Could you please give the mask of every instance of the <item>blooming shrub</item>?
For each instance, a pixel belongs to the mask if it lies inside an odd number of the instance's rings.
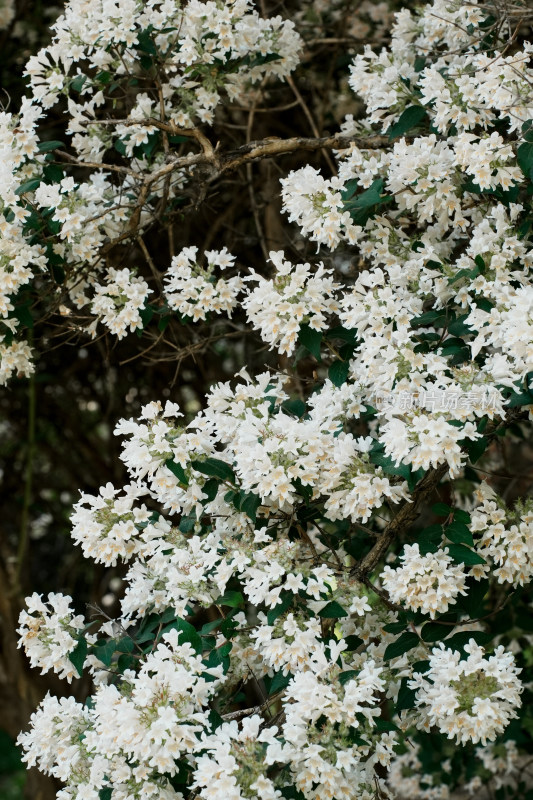
[[[518,29],[530,19],[521,9],[446,0],[396,12],[389,42],[378,52],[368,46],[351,60],[348,84],[366,106],[361,120],[348,115],[339,134],[327,137],[270,137],[230,149],[215,141],[210,128],[225,107],[256,110],[257,86],[290,81],[304,47],[293,21],[261,15],[251,2],[69,0],[54,27],[52,42],[28,61],[29,93],[19,112],[0,115],[3,179],[0,183],[1,375],[3,382],[34,370],[28,335],[34,316],[60,293],[64,318],[80,319],[77,333],[151,334],[155,347],[169,324],[174,333],[199,322],[263,345],[270,369],[240,369],[230,380],[212,382],[197,413],[174,402],[154,400],[116,426],[129,479],[123,491],[108,483],[97,495],[84,491],[72,514],[72,536],[87,558],[107,566],[125,563],[121,607],[115,619],[74,617],[70,596],[30,597],[17,632],[32,664],[70,678],[85,675],[91,685],[87,699],[46,697],[19,739],[26,762],[63,781],[58,800],[129,800],[133,798],[347,800],[444,798],[488,784],[503,798],[528,797],[528,771],[519,771],[520,754],[531,746],[530,681],[533,656],[530,633],[533,521],[530,499],[501,497],[481,478],[501,465],[500,443],[529,433],[533,391],[532,309],[533,49]],[[247,264],[202,229],[202,243],[174,248],[175,230],[224,177],[261,159],[328,148],[336,154],[327,175],[312,162],[284,173],[279,184],[288,245],[268,253],[261,266]],[[67,111],[68,145],[40,139],[39,127],[60,101]],[[153,258],[146,241],[153,230],[168,233],[167,261]],[[338,19],[339,9],[314,2],[308,11]],[[310,22],[300,12],[294,16],[304,35]],[[252,185],[251,216],[258,214]]]

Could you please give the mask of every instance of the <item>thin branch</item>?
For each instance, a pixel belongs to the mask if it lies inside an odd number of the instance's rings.
[[[289,75],[286,79],[291,89],[302,109],[308,121],[312,131],[315,137],[319,138],[319,132],[311,112],[294,81],[294,79]],[[333,175],[337,175],[337,170],[335,164],[327,151],[323,151],[323,156]]]

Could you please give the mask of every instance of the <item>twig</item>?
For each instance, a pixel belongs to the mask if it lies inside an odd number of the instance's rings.
[[[286,79],[303,111],[308,121],[312,131],[315,137],[319,138],[319,132],[311,112],[304,100],[295,83],[293,78],[289,75]],[[329,154],[325,150],[323,156],[333,175],[337,175],[337,170],[335,165]]]

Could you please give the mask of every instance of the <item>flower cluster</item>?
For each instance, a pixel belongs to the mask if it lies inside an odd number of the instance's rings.
[[[122,496],[116,497],[119,493],[110,483],[100,489],[99,495],[94,496],[83,493],[75,506],[71,519],[73,540],[80,545],[85,556],[108,566],[115,566],[119,558],[126,561],[132,558],[134,554],[141,551],[142,541],[147,542],[158,536],[157,532],[161,524],[159,520],[153,521],[152,515],[145,505],[135,506],[135,500],[144,494],[144,490],[133,484],[125,488]]]
[[[261,729],[262,717],[254,715],[244,720],[240,728],[237,722],[225,722],[215,733],[207,736],[201,742],[202,750],[207,751],[197,759],[193,786],[199,789],[199,796],[205,800],[216,800],[222,798],[260,800],[277,800],[279,793],[276,789],[272,780],[264,775],[262,757],[265,749],[276,742],[276,728]]]
[[[531,76],[529,65],[529,44],[518,55],[506,56],[497,51],[490,56],[479,51],[482,38],[480,31],[485,16],[477,1],[465,6],[456,1],[436,0],[415,14],[405,8],[398,14],[393,28],[391,46],[377,54],[367,47],[364,54],[356,56],[351,71],[350,85],[366,102],[370,122],[382,124],[385,128],[397,121],[403,111],[415,100],[417,87],[421,93],[423,106],[432,117],[435,127],[443,134],[453,125],[459,130],[471,130],[478,126],[485,128],[500,118],[505,119],[511,131],[518,129],[521,122],[532,117],[532,108],[527,106],[529,93],[526,87]]]
[[[400,559],[403,565],[395,570],[386,565],[382,574],[383,585],[395,603],[403,603],[412,610],[428,613],[433,620],[437,614],[446,613],[450,605],[455,603],[459,594],[466,595],[465,583],[466,575],[462,566],[454,564],[446,548],[435,553],[420,555],[419,544],[406,545]]]
[[[301,41],[292,24],[277,17],[263,20],[248,0],[232,0],[228,3],[196,1],[182,5],[174,0],[163,3],[153,0],[145,4],[128,1],[118,16],[116,4],[103,4],[98,1],[70,0],[55,26],[55,36],[51,45],[30,58],[25,71],[29,75],[34,99],[45,108],[51,108],[63,94],[69,98],[70,130],[74,135],[73,144],[80,155],[91,160],[100,159],[112,140],[112,134],[98,126],[98,108],[104,104],[103,92],[108,79],[102,78],[102,70],[126,84],[125,76],[139,72],[139,58],[142,70],[149,73],[153,56],[157,57],[160,71],[165,79],[163,116],[179,128],[191,128],[198,122],[211,123],[223,93],[234,99],[243,90],[247,82],[255,82],[269,75],[284,77],[296,66]],[[159,115],[157,106],[144,91],[133,95],[127,126],[120,122],[115,132],[133,147],[143,144],[157,130],[149,124],[150,117]]]
[[[74,616],[71,604],[73,598],[52,592],[45,603],[39,594],[35,593],[26,599],[27,610],[22,610],[19,621],[20,626],[17,632],[20,636],[19,646],[23,646],[33,667],[41,667],[42,674],[52,669],[71,683],[73,677],[80,677],[79,672],[69,657],[77,647],[81,632],[85,626],[85,619],[80,615]]]
[[[258,286],[248,293],[242,304],[247,313],[248,320],[254,328],[260,331],[261,338],[282,353],[292,354],[294,350],[301,325],[306,324],[315,331],[323,330],[328,325],[328,316],[336,312],[337,306],[335,295],[336,284],[321,262],[313,271],[310,264],[300,264],[295,267],[285,259],[283,251],[270,252],[270,261],[275,269],[275,276],[269,281],[254,271],[247,280],[257,282]]]
[[[203,269],[198,263],[198,247],[187,247],[174,257],[168,270],[165,275],[165,296],[170,308],[195,321],[200,319],[205,320],[208,313],[225,313],[230,316],[237,303],[237,298],[243,287],[243,281],[239,276],[215,279],[215,268],[222,270],[233,266],[235,259],[225,248],[220,251],[205,251],[207,267]]]
[[[198,743],[197,735],[208,726],[208,701],[221,685],[221,668],[206,668],[192,646],[174,629],[164,634],[158,647],[145,658],[139,671],[127,671],[120,686],[99,684],[90,709],[69,699],[46,698],[32,717],[32,730],[19,738],[26,752],[25,759],[30,766],[36,764],[44,771],[70,784],[67,796],[89,796],[115,784],[129,785],[135,796],[158,797],[167,792],[169,797],[175,797],[170,788],[169,779],[177,773],[176,760],[180,755],[194,751]],[[165,773],[169,776],[164,778],[151,776]]]
[[[83,492],[72,514],[72,537],[85,556],[108,567],[127,561],[119,615],[91,633],[63,595],[31,596],[18,633],[33,665],[73,678],[88,668],[95,683],[87,705],[47,697],[20,739],[27,761],[66,783],[60,800],[115,798],[271,800],[296,796],[309,800],[375,800],[385,770],[389,785],[419,800],[449,799],[454,776],[445,761],[434,780],[417,744],[430,729],[462,744],[494,742],[518,712],[522,687],[512,652],[481,647],[492,617],[479,612],[500,582],[523,586],[533,578],[533,503],[518,501],[511,511],[483,483],[475,500],[456,509],[440,503],[430,513],[447,519],[417,539],[424,504],[449,479],[443,498],[480,481],[466,465],[486,452],[514,419],[524,425],[533,396],[533,256],[530,243],[533,142],[521,142],[522,123],[533,118],[531,44],[506,44],[507,21],[492,29],[481,4],[442,0],[396,14],[388,46],[354,56],[349,83],[368,108],[365,120],[346,119],[332,178],[308,164],[281,179],[283,210],[302,233],[289,238],[297,264],[277,250],[242,277],[229,250],[175,245],[178,215],[194,180],[208,186],[239,163],[199,127],[214,122],[224,97],[237,105],[253,83],[290,74],[302,43],[292,23],[261,16],[248,0],[120,0],[70,0],[54,28],[54,40],[27,63],[32,96],[18,115],[0,114],[0,378],[31,371],[29,345],[13,338],[30,306],[24,293],[53,267],[65,301],[91,314],[93,335],[99,321],[120,339],[159,313],[162,325],[201,320],[225,313],[238,334],[248,324],[282,361],[257,375],[241,369],[234,378],[208,387],[202,409],[191,419],[172,401],[145,404],[138,419],[122,419],[116,427],[129,482],[122,491],[107,483],[95,496]],[[43,112],[63,99],[75,157],[54,142],[38,145],[35,130]],[[129,238],[137,240],[152,278],[110,265],[104,257]],[[168,228],[169,266],[151,257],[146,227]],[[312,9],[338,23],[347,4],[315,2]],[[329,250],[329,261],[306,262],[304,238]],[[476,756],[496,778],[504,769],[491,749]],[[431,649],[443,625],[426,622],[446,613],[444,641]],[[413,751],[400,751],[408,736],[419,737]],[[398,566],[390,566],[392,543],[401,552]]]
[[[19,116],[0,111],[0,385],[5,384],[13,374],[29,375],[33,370],[30,348],[25,341],[13,339],[21,323],[16,314],[15,298],[20,289],[30,282],[35,273],[46,267],[45,249],[38,244],[30,243],[24,233],[24,222],[31,212],[18,205],[18,196],[32,178],[35,168],[30,162],[37,154],[37,138],[35,129],[40,115],[39,109],[25,101]]]
[[[128,330],[133,331],[142,326],[141,312],[145,305],[146,300],[151,291],[144,279],[134,276],[128,268],[120,270],[110,268],[107,275],[105,285],[96,285],[93,298],[90,304],[91,312],[97,317],[88,329],[95,336],[96,325],[100,321],[114,334],[120,339],[124,337]]]
[[[483,484],[477,492],[482,501],[471,514],[471,530],[480,536],[475,545],[478,551],[493,567],[492,571],[500,583],[510,583],[516,586],[522,586],[530,582],[533,576],[533,509],[530,501],[517,505],[514,510],[507,509],[487,484]]]
[[[471,640],[465,647],[466,658],[462,660],[459,651],[449,650],[443,643],[432,651],[429,661],[429,669],[425,674],[415,673],[409,684],[415,690],[420,713],[420,725],[435,725],[440,731],[462,743],[470,741],[484,743],[495,739],[504,729],[510,720],[517,716],[516,708],[520,705],[521,684],[517,676],[518,671],[511,653],[505,652],[502,646],[497,647],[493,655],[485,657],[484,649]]]
[[[344,209],[344,204],[341,194],[344,185],[339,178],[325,179],[312,166],[306,166],[300,170],[290,173],[287,178],[281,180],[283,205],[289,219],[297,223],[301,228],[303,233],[311,240],[335,248],[344,237],[351,243],[356,242],[362,230],[359,226],[353,224],[349,212]]]

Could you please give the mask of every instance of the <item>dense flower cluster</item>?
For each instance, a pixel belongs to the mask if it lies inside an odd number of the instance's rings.
[[[69,657],[78,645],[80,631],[85,628],[85,619],[80,615],[74,616],[70,597],[52,592],[45,603],[39,594],[35,593],[26,600],[27,610],[21,612],[18,632],[20,636],[19,645],[23,646],[33,667],[41,667],[42,674],[52,669],[71,683],[73,677],[81,677]]]
[[[158,55],[165,75],[164,116],[179,127],[188,128],[198,121],[211,122],[223,91],[234,99],[248,81],[258,81],[266,75],[286,76],[296,64],[301,41],[292,24],[277,17],[263,20],[248,0],[232,0],[228,3],[194,1],[186,4],[156,0],[140,3],[131,0],[120,7],[120,27],[117,23],[118,6],[98,1],[71,0],[55,26],[55,36],[51,45],[29,60],[26,70],[30,78],[35,100],[48,109],[63,95],[68,96],[74,145],[79,153],[94,159],[100,158],[112,139],[108,132],[99,132],[97,110],[103,103],[102,69],[119,77],[139,72],[139,54]],[[139,93],[128,115],[129,126],[121,122],[116,131],[136,145],[152,132],[141,123],[157,113],[156,105],[145,93]]]
[[[328,314],[336,313],[337,305],[334,295],[336,284],[322,264],[317,265],[316,270],[312,271],[310,264],[299,264],[294,268],[290,262],[285,260],[283,251],[270,252],[270,261],[275,269],[275,277],[269,281],[255,272],[247,279],[259,285],[249,292],[242,304],[246,310],[248,319],[254,328],[260,331],[261,338],[282,353],[290,354],[294,351],[300,327],[304,324],[317,331],[323,330],[328,324]]]
[[[0,114],[0,379],[30,373],[29,344],[19,334],[25,289],[51,269],[58,271],[64,301],[92,316],[87,329],[95,335],[99,321],[119,338],[144,328],[148,317],[160,315],[159,333],[167,323],[209,322],[250,334],[282,357],[276,367],[211,384],[193,418],[173,401],[144,404],[138,419],[121,419],[114,433],[124,437],[121,457],[129,475],[125,489],[103,486],[97,495],[82,493],[72,516],[72,536],[86,557],[109,567],[127,561],[119,614],[90,633],[67,597],[51,595],[47,606],[36,594],[22,613],[19,636],[33,664],[71,678],[89,669],[94,686],[86,704],[47,697],[20,738],[28,765],[36,765],[65,783],[58,800],[373,800],[380,796],[381,775],[391,789],[424,800],[449,799],[455,780],[476,791],[472,768],[457,780],[448,760],[433,774],[420,745],[427,731],[463,744],[482,742],[476,759],[496,778],[514,758],[497,763],[497,739],[520,709],[520,667],[500,643],[490,651],[490,615],[481,611],[500,584],[524,585],[533,578],[533,504],[520,501],[511,510],[481,483],[474,505],[466,499],[459,509],[443,504],[481,480],[468,468],[533,407],[532,142],[522,141],[522,124],[532,118],[533,45],[509,46],[507,21],[493,25],[477,1],[437,0],[415,11],[396,13],[390,42],[379,54],[369,48],[353,57],[350,85],[367,107],[361,122],[349,116],[343,126],[336,173],[327,177],[309,163],[280,179],[283,210],[298,230],[244,276],[228,249],[177,248],[169,228],[167,264],[153,259],[149,252],[151,226],[174,224],[188,195],[199,203],[214,180],[259,156],[256,148],[223,154],[202,128],[226,99],[241,103],[250,86],[295,68],[302,43],[293,23],[260,15],[249,0],[70,0],[54,28],[54,42],[28,61],[32,97],[17,115]],[[37,143],[40,115],[63,99],[75,156],[59,150],[59,143]],[[106,260],[112,247],[131,238],[140,247],[128,262]],[[310,4],[317,15],[340,22],[345,4]],[[314,264],[304,263],[305,239],[325,248]],[[58,159],[85,168],[70,175],[48,153],[59,150]],[[143,254],[150,278],[133,271]],[[206,180],[200,200],[188,183]],[[423,518],[442,519],[420,531]]]
[[[453,564],[446,548],[435,553],[420,555],[419,544],[406,545],[400,559],[402,563],[401,567],[394,569],[387,565],[382,574],[383,585],[394,602],[403,604],[415,611],[421,610],[433,619],[437,613],[446,613],[449,606],[455,602],[459,594],[466,595],[465,583],[466,575],[462,566]]]
[[[530,500],[512,510],[508,510],[486,483],[477,491],[482,503],[475,508],[471,516],[471,530],[479,535],[476,545],[478,551],[493,567],[492,571],[500,583],[511,583],[516,586],[528,584],[533,576],[533,513]]]
[[[225,248],[221,251],[205,251],[207,267],[203,269],[198,263],[198,247],[187,247],[179,254],[173,258],[170,266],[165,275],[165,294],[169,307],[194,321],[206,319],[208,313],[225,313],[230,316],[237,302],[238,295],[243,290],[243,281],[239,276],[215,279],[215,267],[223,270],[234,265],[235,258]]]
[[[144,308],[146,300],[151,291],[146,282],[141,278],[134,276],[128,268],[117,270],[111,268],[108,272],[105,285],[96,285],[93,298],[91,302],[91,311],[96,318],[90,329],[94,336],[97,322],[101,321],[113,333],[120,339],[124,337],[128,330],[133,331],[142,326],[141,310]]]
[[[81,546],[85,556],[103,564],[115,566],[119,557],[126,562],[140,549],[141,543],[138,537],[139,529],[144,531],[144,538],[148,541],[155,536],[158,526],[157,522],[152,523],[152,516],[145,505],[134,506],[135,500],[145,492],[134,484],[125,488],[122,496],[116,497],[119,493],[110,483],[101,488],[98,496],[83,494],[75,507],[71,518],[72,528],[72,536],[75,542]]]
[[[178,796],[171,790],[168,778],[151,778],[156,773],[167,773],[171,777],[176,774],[176,758],[195,749],[198,742],[196,735],[209,726],[207,706],[210,698],[217,690],[222,679],[221,668],[206,668],[189,642],[180,643],[178,631],[173,630],[164,634],[158,647],[145,658],[139,671],[126,671],[121,686],[101,684],[94,695],[91,709],[70,699],[60,701],[48,696],[34,716],[32,732],[22,736],[21,741],[27,752],[26,759],[29,765],[37,764],[46,772],[70,784],[69,788],[60,794],[65,798],[91,796],[107,786],[128,785],[135,796],[160,797],[166,790],[168,798]]]
[[[339,178],[325,179],[317,170],[309,165],[281,180],[284,208],[287,212],[289,220],[297,223],[308,238],[321,244],[326,244],[333,250],[344,237],[352,243],[356,242],[359,234],[363,231],[360,227],[353,224],[349,212],[345,210],[341,192],[344,186]]]
[[[13,301],[24,299],[21,290],[42,271],[50,270],[57,282],[67,290],[72,307],[88,306],[95,322],[99,319],[119,338],[140,326],[141,286],[138,280],[129,280],[129,269],[102,272],[101,246],[147,224],[168,203],[179,202],[179,193],[190,173],[168,164],[169,140],[187,133],[198,122],[211,122],[223,95],[236,100],[249,86],[269,76],[283,79],[295,67],[302,42],[292,22],[260,16],[249,1],[180,3],[175,0],[141,3],[131,0],[120,6],[95,0],[71,0],[54,26],[53,42],[29,59],[25,70],[30,79],[30,97],[24,100],[20,114],[0,113],[0,316],[0,381],[5,384],[12,375],[28,375],[32,370],[30,349],[22,341],[12,341],[19,325]],[[69,161],[82,161],[93,170],[79,184],[67,173],[68,163],[62,168],[49,162],[61,142],[38,142],[35,131],[37,120],[63,97],[67,100],[69,133],[76,156]],[[231,309],[240,282],[236,277],[218,285],[219,311]],[[109,86],[112,93],[119,90],[127,105],[118,118],[105,107]],[[120,167],[104,165],[104,155],[113,148],[123,156],[127,164]],[[12,3],[0,6],[0,28],[9,25],[13,14]],[[144,203],[136,203],[143,179],[150,188]],[[109,295],[120,297],[119,308]]]
[[[462,660],[459,652],[447,649],[443,642],[439,648],[434,648],[429,659],[429,670],[424,674],[414,673],[410,686],[416,690],[417,700],[421,713],[418,725],[436,725],[440,731],[462,743],[470,741],[486,743],[502,732],[510,720],[517,716],[516,708],[520,705],[521,686],[512,654],[504,651],[502,646],[497,647],[493,655],[485,657],[484,649],[476,644],[473,639],[464,647],[468,657]]]

